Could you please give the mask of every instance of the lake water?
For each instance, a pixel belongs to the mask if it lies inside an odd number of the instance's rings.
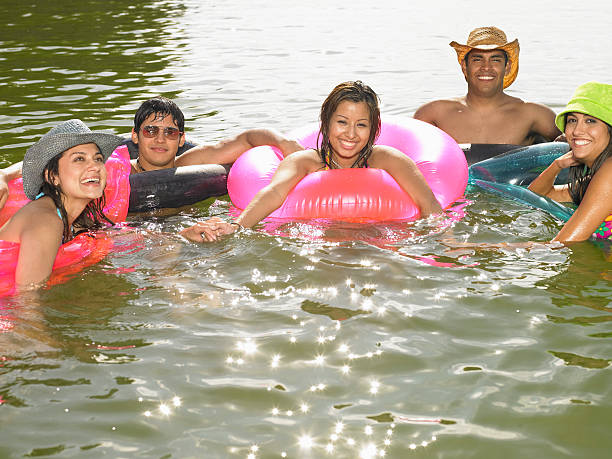
[[[175,233],[198,218],[228,214],[229,200],[213,198],[175,216],[129,218],[132,230],[114,235],[117,251],[75,277],[40,294],[1,300],[2,315],[11,317],[14,329],[0,335],[0,457],[303,458],[338,457],[511,458],[609,457],[612,446],[608,428],[612,414],[612,276],[606,250],[587,242],[561,249],[543,245],[530,250],[454,250],[445,243],[444,222],[418,222],[406,225],[354,225],[317,222],[288,223],[275,232],[250,231],[207,246],[187,243]],[[611,83],[612,61],[609,38],[612,8],[607,0],[595,0],[585,4],[519,1],[502,5],[495,2],[354,2],[210,1],[26,0],[4,5],[4,24],[0,31],[0,167],[22,159],[26,148],[58,121],[78,116],[94,128],[128,133],[134,111],[147,98],[161,93],[176,100],[185,112],[190,137],[202,142],[213,142],[253,127],[273,127],[286,133],[316,121],[321,101],[338,82],[361,78],[380,94],[384,114],[410,116],[424,101],[465,93],[465,84],[449,41],[464,42],[473,27],[496,24],[521,43],[520,72],[508,93],[560,110],[578,84],[592,80]],[[454,238],[476,242],[550,240],[562,224],[541,211],[470,188],[464,217],[451,228]]]

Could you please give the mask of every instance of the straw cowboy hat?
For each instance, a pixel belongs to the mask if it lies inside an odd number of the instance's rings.
[[[510,71],[504,76],[503,87],[505,88],[511,85],[517,77],[518,69],[518,58],[520,47],[517,39],[511,42],[508,42],[506,35],[503,31],[495,27],[494,26],[477,28],[471,31],[465,45],[452,41],[449,45],[454,48],[457,53],[458,60],[460,64],[464,61],[465,57],[471,50],[476,49],[487,51],[496,49],[500,49],[506,52],[510,65]]]
[[[64,122],[53,128],[45,134],[33,145],[27,151],[24,157],[22,168],[22,172],[24,193],[30,200],[34,200],[40,191],[43,183],[43,171],[48,162],[57,155],[77,145],[92,143],[97,145],[106,162],[112,153],[125,139],[110,133],[92,132],[81,120],[73,119]]]

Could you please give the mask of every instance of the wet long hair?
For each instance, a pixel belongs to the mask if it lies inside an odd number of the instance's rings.
[[[366,144],[351,167],[356,168],[364,167],[372,152],[374,144],[380,133],[381,125],[379,103],[379,99],[376,93],[367,85],[358,80],[345,82],[338,85],[331,92],[323,103],[320,113],[320,121],[321,125],[317,140],[317,149],[322,161],[330,169],[335,168],[331,161],[331,156],[332,150],[329,138],[329,130],[332,117],[340,103],[346,100],[357,103],[364,102],[367,104],[369,111],[370,133],[368,140]]]
[[[134,118],[134,131],[138,133],[142,124],[150,115],[155,115],[155,119],[171,116],[174,122],[180,131],[184,133],[184,114],[175,102],[163,96],[158,96],[144,101],[136,112]]]
[[[580,204],[593,177],[605,161],[612,156],[612,126],[604,122],[606,124],[610,138],[608,145],[606,147],[595,160],[592,167],[590,168],[584,164],[569,167],[569,179],[568,190],[573,202],[578,205]]]
[[[55,205],[60,212],[64,228],[62,239],[64,243],[69,241],[76,235],[89,230],[98,229],[104,226],[103,222],[112,225],[114,223],[102,212],[105,205],[105,195],[103,194],[100,198],[90,201],[82,212],[75,220],[72,226],[76,228],[74,234],[68,222],[67,212],[63,204],[62,199],[63,192],[60,186],[52,183],[52,177],[59,175],[59,161],[64,153],[64,151],[51,159],[47,164],[42,172],[43,178],[43,183],[41,187],[41,192],[52,199]]]

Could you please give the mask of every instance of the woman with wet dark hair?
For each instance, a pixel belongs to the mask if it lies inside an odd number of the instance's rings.
[[[40,286],[49,276],[61,244],[68,242],[79,232],[100,227],[104,222],[111,223],[102,211],[104,204],[104,193],[107,177],[105,162],[123,139],[112,134],[92,131],[82,121],[74,119],[64,122],[53,128],[27,150],[23,163],[23,191],[31,201],[15,213],[0,229],[0,239],[20,244],[15,275],[15,285],[19,291]]]
[[[320,114],[321,126],[316,149],[303,150],[287,156],[280,164],[269,185],[259,191],[235,222],[229,223],[217,217],[198,223],[182,231],[182,235],[191,240],[198,242],[216,240],[219,236],[231,233],[242,227],[252,227],[282,205],[289,193],[302,178],[313,172],[330,169],[355,168],[373,168],[382,169],[389,173],[419,208],[421,217],[426,217],[434,213],[441,212],[441,207],[415,163],[407,155],[392,147],[374,144],[380,132],[381,121],[377,95],[370,87],[359,81],[341,83],[335,87],[323,103]]]

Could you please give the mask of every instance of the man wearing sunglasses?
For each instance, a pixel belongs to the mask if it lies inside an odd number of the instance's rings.
[[[211,164],[231,164],[244,152],[257,146],[270,145],[278,147],[285,156],[303,148],[299,143],[286,139],[273,131],[265,129],[256,129],[248,130],[236,136],[211,145],[196,145],[186,142],[184,131],[184,116],[181,110],[172,100],[159,96],[142,103],[135,115],[131,138],[125,142],[130,153],[132,167],[130,174],[190,165]],[[4,206],[8,197],[8,181],[21,176],[21,163],[17,163],[4,169],[0,169],[0,209]]]
[[[248,130],[232,138],[227,139],[212,145],[201,145],[197,146],[186,141],[184,131],[184,116],[181,110],[172,100],[160,96],[145,101],[136,112],[130,141],[126,142],[132,158],[132,174],[146,171],[191,165],[208,164],[227,164],[232,163],[244,152],[253,147],[264,145],[270,145],[277,146],[285,156],[296,151],[304,149],[296,142],[288,140],[273,131],[265,129],[256,129]]]
[[[144,101],[134,116],[134,125],[130,142],[126,142],[132,158],[132,174],[153,170],[200,164],[226,164],[233,163],[241,154],[250,149],[262,145],[273,145],[279,148],[285,156],[296,151],[304,149],[297,142],[286,139],[275,132],[267,129],[251,129],[231,138],[222,141],[213,145],[195,145],[185,141],[185,118],[182,111],[172,100],[160,96]]]

